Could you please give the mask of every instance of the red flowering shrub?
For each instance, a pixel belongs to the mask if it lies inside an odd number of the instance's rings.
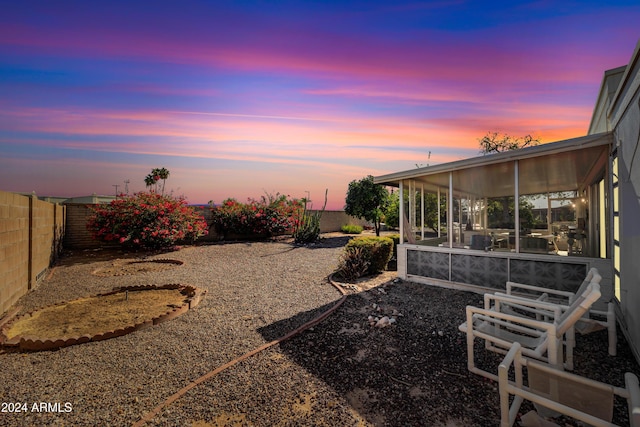
[[[302,205],[297,199],[289,199],[283,195],[263,197],[259,200],[249,199],[247,203],[240,203],[232,198],[224,200],[221,205],[212,208],[212,225],[215,226],[217,232],[221,234],[226,238],[229,233],[233,233],[241,235],[255,235],[268,237],[292,231],[298,223]]]
[[[150,249],[168,248],[178,241],[193,241],[199,237],[207,234],[207,225],[204,219],[188,206],[184,199],[150,192],[142,192],[133,195],[119,198],[106,205],[101,205],[91,208],[92,213],[87,222],[87,229],[93,233],[94,238],[107,242],[116,241],[123,245],[132,247]]]

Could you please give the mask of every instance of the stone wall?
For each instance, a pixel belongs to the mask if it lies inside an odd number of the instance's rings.
[[[63,206],[41,201],[34,196],[26,196],[0,191],[0,315],[7,311],[20,297],[35,287],[44,276],[61,250],[65,224],[65,207]]]

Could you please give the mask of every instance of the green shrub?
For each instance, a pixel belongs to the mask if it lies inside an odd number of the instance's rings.
[[[342,226],[341,229],[342,232],[348,234],[361,234],[363,230],[363,226],[347,224]]]
[[[353,282],[360,277],[364,276],[368,271],[370,263],[366,258],[364,249],[360,247],[356,247],[344,251],[341,256],[338,267],[338,273],[342,279],[349,282]]]
[[[345,251],[348,252],[357,248],[361,248],[363,252],[363,256],[369,263],[368,274],[375,274],[384,271],[386,268],[388,263],[392,256],[393,246],[393,240],[386,237],[372,237],[358,237],[349,241],[345,247]]]

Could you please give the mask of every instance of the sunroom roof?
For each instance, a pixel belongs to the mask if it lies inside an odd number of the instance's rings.
[[[445,190],[449,188],[449,173],[453,172],[453,186],[455,192],[482,197],[498,197],[514,195],[514,180],[515,160],[518,160],[519,194],[533,194],[581,189],[601,178],[606,168],[609,150],[614,137],[608,132],[557,142],[549,143],[527,148],[471,158],[458,161],[425,167],[374,177],[374,183],[398,187],[401,180],[412,180],[427,191],[435,191],[439,188]]]

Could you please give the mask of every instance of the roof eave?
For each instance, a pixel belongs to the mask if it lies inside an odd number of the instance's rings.
[[[409,179],[429,175],[504,162],[554,154],[579,149],[603,145],[611,144],[613,140],[611,131],[602,133],[591,135],[519,149],[481,156],[430,166],[383,175],[374,177],[374,183],[393,186],[397,186],[401,180]]]

